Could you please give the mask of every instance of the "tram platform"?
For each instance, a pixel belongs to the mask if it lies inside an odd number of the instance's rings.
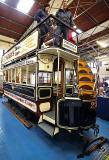
[[[40,128],[36,125],[36,128],[32,127],[33,128],[28,129],[7,109],[2,103],[2,101],[7,101],[7,99],[5,98],[0,98],[0,160],[36,160],[34,159],[43,160],[77,160],[77,155],[82,152],[81,151],[83,147],[85,139],[81,140],[79,136],[75,134],[71,134],[67,132],[61,133],[60,133],[53,138],[54,137],[51,137]],[[105,144],[101,150],[97,150],[92,153],[88,156],[86,156],[80,159],[87,160],[107,160],[109,156],[109,148],[108,144]],[[98,123],[100,127],[100,131],[99,135],[108,138],[109,136],[109,122],[104,120],[102,120],[99,118],[97,118],[97,123]],[[85,133],[85,137],[86,139],[94,135],[92,130],[88,131],[90,132]]]

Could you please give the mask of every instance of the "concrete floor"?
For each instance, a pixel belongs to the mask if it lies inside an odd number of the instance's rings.
[[[5,107],[1,102],[8,99],[0,98],[0,160],[77,160],[77,155],[81,153],[83,147],[84,141],[80,141],[82,140],[75,134],[76,135],[69,135],[69,133],[65,133],[57,135],[54,139],[49,136],[42,130],[39,127],[28,129]],[[80,159],[87,160],[109,160],[107,156],[109,156],[109,148],[108,144],[105,144],[103,149],[101,150],[97,150],[94,152],[89,156],[85,156],[85,157]],[[109,137],[109,122],[107,121],[102,120],[99,118],[97,118],[97,122],[100,126],[100,131],[99,136]],[[90,137],[93,133],[91,129],[86,135],[86,137]]]

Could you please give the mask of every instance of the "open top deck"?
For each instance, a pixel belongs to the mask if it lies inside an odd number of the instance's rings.
[[[56,17],[52,15],[50,15],[46,18],[34,28],[24,37],[20,40],[12,47],[3,55],[2,63],[4,67],[8,65],[21,59],[21,60],[29,56],[29,57],[34,54],[51,54],[58,55],[59,52],[59,56],[64,58],[67,60],[74,59],[72,60],[80,58],[76,55],[77,53],[77,46],[78,40],[76,31],[73,31],[71,27],[70,27],[66,24],[61,21],[61,20]],[[51,18],[55,21],[59,21],[59,23],[63,23],[61,24],[68,28],[68,30],[70,30],[76,33],[76,36],[71,38],[76,39],[75,42],[77,43],[75,43],[71,40],[68,39],[66,40],[62,38],[64,37],[60,36],[59,35],[60,43],[58,47],[54,47],[54,40],[58,35],[55,34],[55,31],[52,26],[50,26],[50,30],[49,35],[43,35],[45,36],[45,40],[44,42],[45,46],[44,49],[39,49],[39,43],[41,38],[39,29],[41,24],[46,23],[47,20]],[[40,46],[43,47],[43,46],[44,45]]]

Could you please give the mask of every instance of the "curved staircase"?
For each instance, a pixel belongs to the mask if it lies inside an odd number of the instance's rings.
[[[87,63],[88,62],[82,61],[81,60],[78,62],[78,66],[79,80],[79,96],[83,96],[83,99],[89,99],[96,98],[96,93],[95,80],[94,76],[90,68]]]

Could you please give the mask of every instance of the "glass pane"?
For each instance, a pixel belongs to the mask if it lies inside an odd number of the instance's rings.
[[[38,83],[45,83],[43,84],[47,83],[45,84],[51,84],[51,73],[45,72],[39,72],[38,75]]]
[[[22,67],[22,83],[26,84],[27,77],[26,74],[26,66],[24,67]]]
[[[27,66],[27,84],[34,85],[35,87],[35,81],[36,69],[36,65],[35,64]]]
[[[20,68],[16,68],[16,83],[19,83],[20,81]]]
[[[12,82],[15,82],[15,69],[12,69]]]
[[[9,82],[11,82],[11,70],[7,71],[9,72]]]
[[[68,85],[72,85],[73,83],[73,70],[66,70],[66,84]]]
[[[55,71],[54,82],[56,85],[58,81],[58,71]],[[61,71],[59,71],[59,85],[61,82]]]

